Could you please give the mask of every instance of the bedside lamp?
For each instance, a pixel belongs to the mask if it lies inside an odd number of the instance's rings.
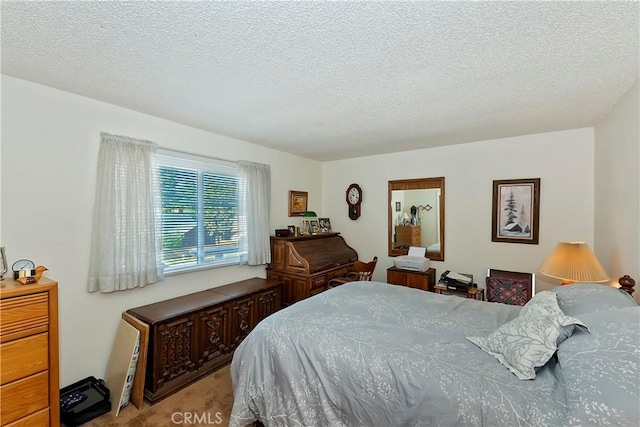
[[[562,280],[562,285],[581,282],[594,283],[603,283],[609,281],[608,275],[594,254],[585,242],[560,242],[538,268],[538,272],[545,276]]]

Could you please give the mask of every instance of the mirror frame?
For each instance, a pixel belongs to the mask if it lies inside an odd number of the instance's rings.
[[[394,180],[388,182],[388,256],[392,257],[404,255],[408,255],[408,250],[393,248],[393,218],[394,214],[392,208],[392,191],[431,189],[440,189],[440,207],[439,211],[440,221],[440,250],[439,254],[428,256],[429,259],[437,261],[444,261],[445,257],[445,177],[436,177],[434,178],[408,179],[404,180]]]

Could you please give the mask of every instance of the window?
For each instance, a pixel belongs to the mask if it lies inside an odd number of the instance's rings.
[[[243,186],[237,164],[213,159],[187,155],[167,154],[157,154],[158,176],[160,182],[162,206],[162,260],[167,273],[209,266],[218,266],[240,263],[241,255],[240,245],[241,235],[246,229],[246,220],[240,214],[238,195]]]

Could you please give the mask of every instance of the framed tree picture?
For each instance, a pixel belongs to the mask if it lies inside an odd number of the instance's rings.
[[[540,184],[540,178],[529,178],[531,179],[493,180],[492,242],[500,242],[534,244],[538,244],[539,236]]]

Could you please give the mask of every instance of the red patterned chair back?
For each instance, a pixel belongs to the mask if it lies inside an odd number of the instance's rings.
[[[489,269],[488,276],[486,279],[486,289],[487,301],[498,302],[513,305],[524,305],[533,297],[535,282],[535,274]]]

